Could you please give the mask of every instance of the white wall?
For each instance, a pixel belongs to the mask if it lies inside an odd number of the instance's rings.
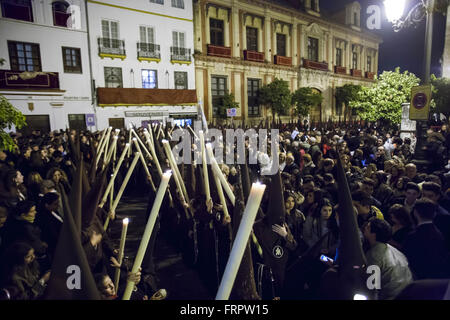
[[[4,18],[0,18],[0,57],[6,59],[6,63],[0,68],[10,70],[10,65],[7,40],[35,43],[39,44],[42,68],[42,72],[58,72],[60,85],[60,90],[66,90],[58,95],[46,95],[45,90],[36,90],[24,95],[5,95],[17,108],[26,115],[34,115],[49,114],[51,130],[64,129],[68,124],[68,114],[94,113],[91,103],[91,91],[87,36],[84,1],[80,0],[67,1],[78,5],[81,11],[81,29],[77,30],[53,26],[53,17],[51,7],[51,0],[44,1],[33,1],[33,14],[34,22],[28,22]],[[64,73],[62,50],[62,46],[80,48],[82,69],[82,74],[74,73]],[[30,111],[28,107],[28,102],[34,102],[34,110]],[[63,103],[63,107],[54,107],[49,103]]]

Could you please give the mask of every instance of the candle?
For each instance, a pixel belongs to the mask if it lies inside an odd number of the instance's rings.
[[[129,125],[129,142],[131,146],[132,127],[133,129],[131,122]],[[131,148],[128,152],[128,157],[132,156],[131,155]]]
[[[134,130],[132,128],[132,132],[139,143],[143,148],[146,152],[146,153],[150,158],[150,154],[149,152],[143,143],[140,138]]]
[[[114,187],[114,183],[112,186],[111,192],[108,194],[110,195],[109,198],[110,202],[109,200],[109,207],[111,208],[113,203]],[[114,175],[112,173],[110,181],[112,179],[114,179]]]
[[[235,239],[232,248],[224,273],[215,299],[218,300],[228,300],[233,287],[236,276],[243,257],[256,216],[259,207],[266,187],[264,184],[257,183],[253,183],[244,213]]]
[[[106,202],[107,198],[107,197],[114,183],[115,178],[127,153],[128,149],[130,148],[130,144],[126,144],[124,149],[122,153],[117,165],[113,173],[113,177],[110,181],[105,191],[105,193],[103,197],[101,202],[100,202],[99,206],[101,209]]]
[[[215,158],[213,157],[211,160],[213,171],[214,172],[216,173],[220,181],[222,186],[227,194],[234,207],[235,203],[235,197],[223,173],[219,167],[217,162]],[[212,149],[211,152],[212,154]]]
[[[112,155],[117,144],[118,136],[114,136],[113,139],[113,141],[106,157],[106,161],[104,163],[104,168],[108,162],[111,160]],[[105,154],[106,156],[106,151]]]
[[[137,273],[141,265],[152,233],[166,190],[172,173],[170,171],[164,173],[162,177],[160,185],[148,220],[146,226],[142,239],[140,243],[132,269],[131,273]],[[128,281],[123,298],[123,300],[129,300],[130,298],[135,284],[131,281]]]
[[[213,168],[213,176],[218,193],[223,209],[225,217],[229,217],[228,209],[226,203],[221,183],[215,170]],[[208,156],[210,157],[211,161],[215,158],[212,152],[211,144],[209,143],[205,145],[208,152]]]
[[[167,140],[164,140],[162,141],[164,149],[166,153],[166,155],[169,161],[169,164],[174,173],[174,178],[178,189],[182,199],[182,201],[186,201],[184,196],[183,189],[182,190],[180,179],[176,173],[177,168],[176,164],[173,163],[171,156],[171,152],[170,147]]]
[[[138,160],[139,160],[140,154],[139,152],[136,152],[132,163],[125,177],[121,187],[119,190],[115,200],[113,204],[113,207],[109,210],[115,211],[120,200],[124,190],[132,174]]]
[[[118,260],[119,264],[121,265],[123,261],[123,257],[125,245],[127,231],[129,220],[130,219],[126,218],[124,219],[123,220],[123,224],[119,249]],[[114,285],[116,290],[117,293],[118,291],[118,287],[120,275],[120,268],[116,268],[115,273],[114,281]]]
[[[97,155],[96,161],[96,165],[97,165],[106,146],[107,142],[109,142],[110,135],[112,128],[113,127],[109,127],[103,143],[100,149],[100,151]]]
[[[138,143],[136,138],[132,138],[133,142],[135,145],[137,150],[140,155],[141,162],[143,166],[145,171],[146,171],[147,177],[151,177],[147,164],[144,158]],[[156,189],[154,185],[152,180],[150,179],[151,184],[154,192]]]
[[[201,146],[202,159],[203,169],[203,174],[206,197],[207,202],[210,198],[211,200],[209,185],[209,177],[207,167],[206,153],[205,146],[204,134],[202,130],[198,132],[200,133],[199,134]]]
[[[99,152],[100,148],[103,143],[104,138],[106,134],[107,129],[105,128],[103,131],[100,141],[97,147],[97,153]]]

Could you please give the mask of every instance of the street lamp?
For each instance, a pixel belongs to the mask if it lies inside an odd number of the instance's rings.
[[[416,26],[426,17],[426,24],[424,56],[424,63],[423,67],[424,72],[423,79],[423,84],[426,85],[430,84],[431,59],[433,31],[433,13],[435,6],[435,0],[422,0],[412,8],[404,19],[400,19],[402,18],[405,6],[405,0],[385,0],[384,3],[386,14],[389,21],[393,23],[393,28],[395,32],[397,32],[407,27]],[[426,159],[424,150],[423,149],[425,142],[425,134],[427,129],[427,125],[425,121],[418,121],[416,128],[417,134],[416,132],[417,139],[415,153],[415,161],[418,166],[423,166],[429,163]]]

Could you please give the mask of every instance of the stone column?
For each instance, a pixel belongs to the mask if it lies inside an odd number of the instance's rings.
[[[443,56],[443,69],[442,76],[448,78],[450,78],[450,5],[448,8],[447,14],[446,25],[445,46]]]
[[[233,5],[232,12],[232,20],[233,40],[234,40],[232,44],[232,56],[235,57],[240,57],[240,49],[242,45],[242,43],[240,43],[240,28],[239,17],[239,13],[238,9],[234,6]]]
[[[293,66],[297,66],[298,64],[298,54],[299,54],[297,50],[298,45],[298,41],[297,37],[298,37],[297,29],[297,25],[294,20],[292,23],[292,29],[291,34],[293,42],[292,49],[292,62]]]

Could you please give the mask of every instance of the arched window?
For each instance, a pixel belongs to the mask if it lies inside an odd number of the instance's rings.
[[[31,0],[0,0],[3,17],[15,19],[20,20],[33,22],[33,18],[32,5]]]
[[[70,13],[67,13],[69,6],[69,4],[64,1],[56,1],[52,3],[52,10],[53,14],[54,26],[67,27],[67,21],[71,15]]]

